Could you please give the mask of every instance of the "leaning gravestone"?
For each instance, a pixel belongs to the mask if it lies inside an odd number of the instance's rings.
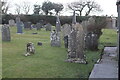
[[[41,30],[42,26],[42,24],[41,23],[37,23],[36,26],[37,30]]]
[[[51,32],[50,40],[51,38],[51,46],[56,47],[60,47],[61,45],[60,36],[60,32],[58,32],[54,30]]]
[[[12,18],[10,21],[9,19],[9,26],[15,26],[15,22]]]
[[[82,63],[86,64],[86,62],[84,54],[84,31],[82,25],[81,25],[77,23],[71,26],[73,27],[73,28],[69,37],[68,38],[68,59],[66,60],[67,62]]]
[[[61,31],[61,25],[60,20],[58,14],[56,17],[56,31],[59,32]]]
[[[2,28],[2,41],[11,41],[10,30],[8,26],[7,25],[3,25]]]
[[[30,29],[31,31],[31,22],[24,22],[24,29]]]
[[[49,23],[45,25],[46,31],[51,31],[52,25]]]

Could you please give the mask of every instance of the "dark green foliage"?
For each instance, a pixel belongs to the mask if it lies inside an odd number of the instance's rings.
[[[42,9],[47,16],[49,12],[49,11],[53,9],[54,9],[53,3],[49,1],[45,1],[44,3],[43,1],[42,8]]]
[[[54,9],[56,13],[56,15],[61,11],[63,10],[64,6],[62,4],[58,3],[54,3]]]
[[[34,11],[33,9],[34,14],[39,14],[41,8],[40,5],[34,5]]]

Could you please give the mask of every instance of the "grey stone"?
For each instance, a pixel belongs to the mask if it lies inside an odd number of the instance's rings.
[[[85,63],[86,65],[86,62],[84,52],[84,46],[85,48],[84,43],[85,45],[84,40],[84,31],[82,25],[79,24],[79,23],[75,23],[77,24],[72,25],[73,28],[69,36],[68,37],[68,59],[72,59],[75,60],[71,62],[80,63]]]
[[[15,22],[12,18],[10,21],[9,19],[9,26],[15,26]]]
[[[56,17],[56,30],[57,32],[61,31],[61,25],[60,20],[58,14]]]
[[[71,26],[68,24],[64,24],[62,27],[62,31],[63,37],[69,35],[70,35],[71,31]]]
[[[60,36],[60,32],[58,32],[54,30],[51,32],[50,40],[51,38],[51,46],[53,46],[60,47],[61,45]]]
[[[9,28],[6,24],[2,26],[2,41],[11,41],[10,29]]]
[[[33,29],[31,27],[31,22],[24,22],[24,29],[31,29],[29,30]]]
[[[42,24],[41,23],[37,23],[36,26],[37,30],[41,30],[42,26]]]
[[[45,25],[46,31],[51,31],[52,27],[53,26],[49,23]]]
[[[16,17],[16,23],[21,21],[20,18],[21,17]]]
[[[17,33],[23,33],[23,29],[24,25],[22,21],[16,23],[17,27]]]
[[[76,19],[75,10],[73,13],[73,19],[72,17],[73,21],[72,19],[72,24],[76,24]]]

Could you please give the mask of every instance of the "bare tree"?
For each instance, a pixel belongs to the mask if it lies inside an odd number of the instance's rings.
[[[10,3],[6,0],[5,0],[1,1],[2,6],[1,4],[0,6],[1,10],[2,10],[2,14],[7,14],[8,11],[10,7]]]
[[[27,15],[29,13],[30,9],[31,6],[29,2],[24,2],[26,1],[23,2],[21,8],[22,6],[23,12]]]
[[[20,4],[15,4],[15,12],[19,15],[21,12],[21,8]]]
[[[82,16],[82,12],[86,9],[88,11],[85,12],[85,16],[87,16],[91,13],[89,12],[96,11],[94,12],[98,11],[102,11],[99,4],[98,4],[94,1],[81,0],[79,1],[70,3],[69,5],[68,3],[68,8],[71,10],[75,11],[79,11],[80,16]]]
[[[99,11],[99,12],[103,10],[101,9],[99,4],[98,4],[94,1],[87,1],[87,4],[88,10],[85,15],[86,16],[87,16],[91,13],[89,12],[95,11]]]
[[[82,16],[82,12],[83,10],[87,5],[86,0],[81,0],[77,2],[73,2],[69,4],[68,3],[68,8],[74,11],[79,11],[80,15],[81,16]]]

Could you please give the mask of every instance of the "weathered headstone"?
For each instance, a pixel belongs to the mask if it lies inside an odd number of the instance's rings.
[[[31,27],[31,22],[24,22],[24,29],[31,29],[29,30],[33,29]]]
[[[62,27],[62,31],[63,37],[69,35],[71,31],[71,26],[68,24],[64,24]]]
[[[10,29],[9,28],[6,24],[2,26],[2,41],[11,41]]]
[[[67,62],[82,63],[86,63],[85,57],[84,54],[84,46],[85,48],[84,43],[84,31],[82,25],[78,24],[80,23],[75,23],[77,24],[72,25],[73,28],[70,35],[68,37],[68,60],[66,60]]]
[[[51,38],[51,46],[56,47],[60,47],[61,45],[60,36],[60,32],[58,32],[54,30],[51,32],[50,40]]]
[[[51,31],[52,25],[49,23],[45,25],[46,31]]]
[[[68,36],[70,35],[71,31],[71,26],[68,24],[64,24],[62,27],[62,32],[64,40],[65,48],[68,48]]]
[[[41,23],[37,23],[36,26],[37,30],[41,30],[42,26],[42,24]]]
[[[56,31],[59,32],[61,31],[61,25],[60,20],[58,14],[56,17]]]
[[[10,21],[9,19],[9,26],[15,26],[15,22],[12,18]]]

